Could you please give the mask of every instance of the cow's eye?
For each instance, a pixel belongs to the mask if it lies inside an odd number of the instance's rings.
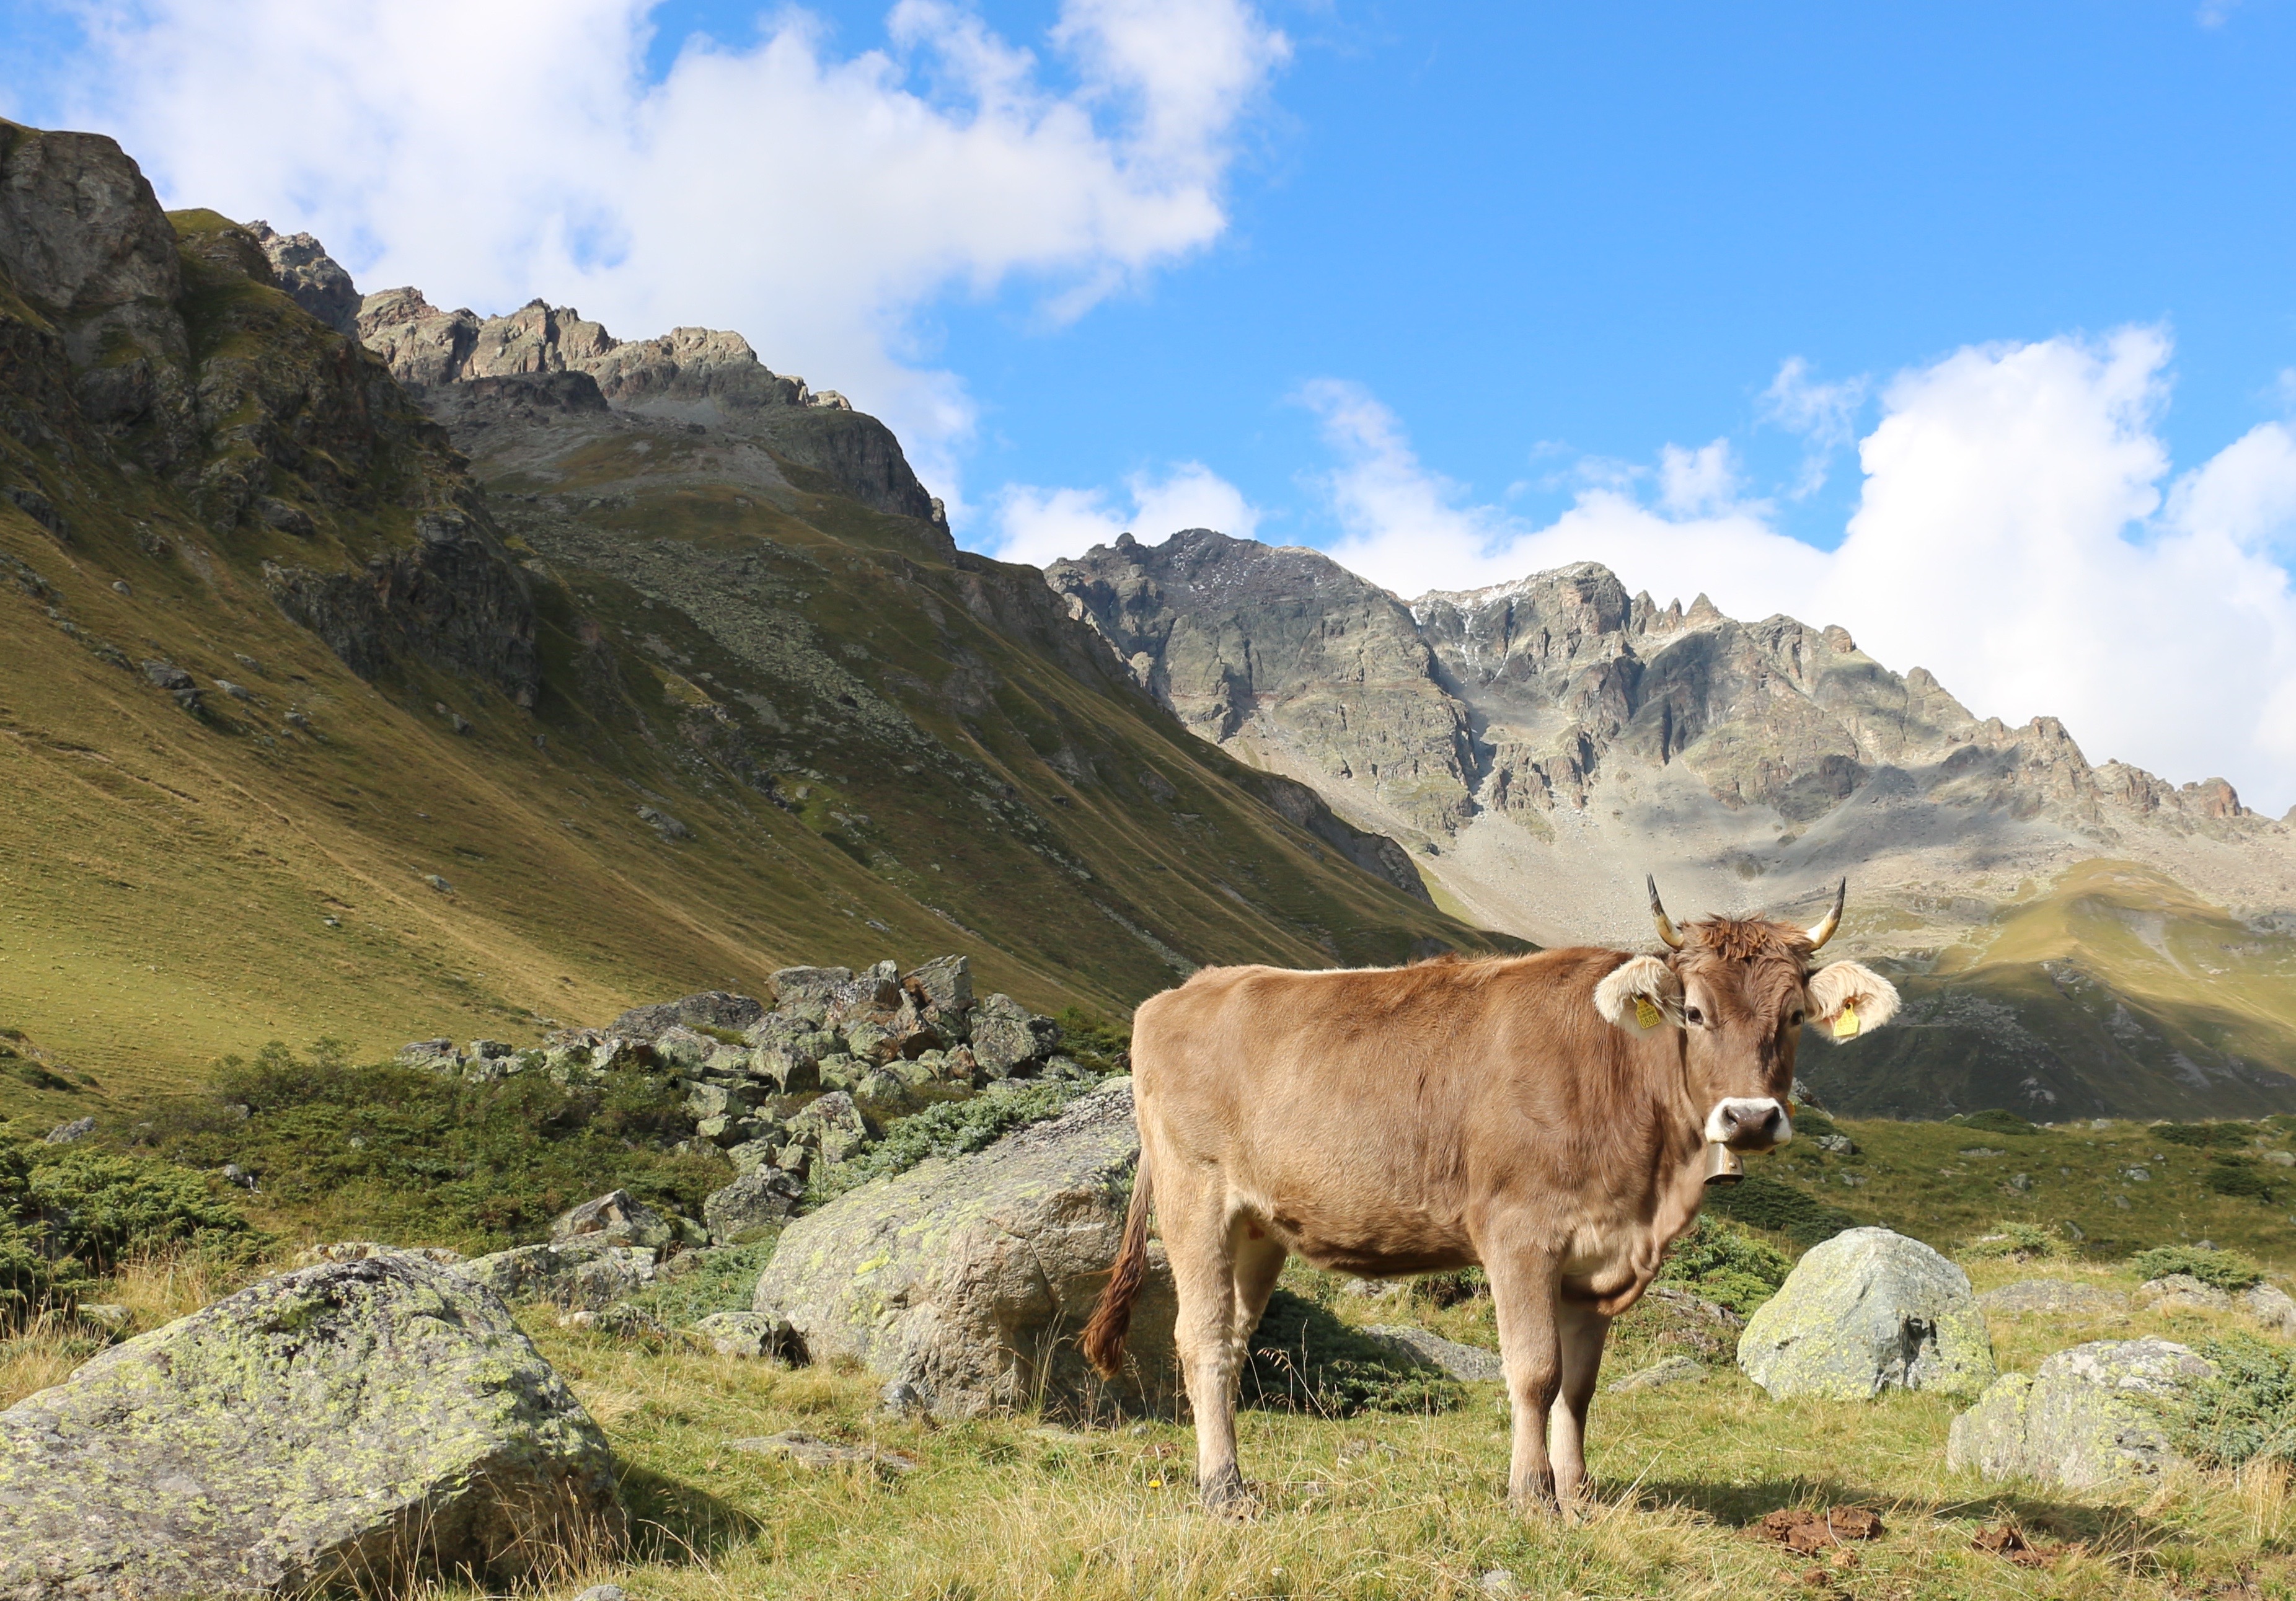
[[[1791,1019],[1792,1026],[1800,1027],[1805,1021],[1805,1014],[1802,1009],[1797,1008],[1792,1013]]]
[[[1702,1023],[1702,1012],[1696,1006],[1687,1006],[1684,1014],[1686,1022],[1693,1025]]]

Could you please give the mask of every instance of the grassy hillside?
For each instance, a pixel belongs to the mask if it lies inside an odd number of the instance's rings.
[[[1974,939],[1942,952],[1931,970],[1897,974],[1907,1006],[1891,1027],[1839,1052],[1816,1045],[1801,1053],[1800,1071],[1826,1105],[1862,1113],[1919,1118],[2004,1105],[2039,1121],[2097,1116],[2194,1117],[2266,1114],[2296,1108],[2296,937],[2243,923],[2158,871],[2123,861],[2086,861],[1998,908]]]
[[[374,362],[252,275],[235,229],[209,213],[179,215],[188,385],[231,402],[166,448],[89,422],[35,361],[9,368],[0,464],[61,515],[0,497],[0,1023],[71,1070],[0,1076],[0,1110],[43,1119],[168,1088],[224,1053],[332,1036],[363,1060],[427,1034],[530,1039],[554,1022],[603,1022],[628,1004],[709,986],[756,990],[776,965],[968,953],[985,988],[1114,1015],[1198,963],[1374,961],[1488,940],[1343,855],[1330,823],[1190,737],[1098,656],[1029,571],[962,557],[932,525],[868,511],[800,469],[761,460],[781,498],[683,481],[603,509],[595,490],[645,456],[612,451],[554,487],[568,498],[499,521],[455,452]],[[281,609],[301,583],[323,624],[348,634],[371,606],[373,659],[352,667]],[[62,322],[0,283],[0,329],[54,365]],[[214,487],[235,472],[269,490],[268,511],[217,507]],[[458,569],[439,565],[426,520],[464,529]],[[146,661],[190,674],[196,708],[146,676]],[[563,534],[546,553],[519,532]]]

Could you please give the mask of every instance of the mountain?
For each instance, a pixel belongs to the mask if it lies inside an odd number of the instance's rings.
[[[765,367],[738,336],[695,329],[623,343],[569,311],[532,305],[504,319],[439,312],[412,290],[363,297],[317,241],[200,211],[163,212],[135,165],[108,138],[0,125],[0,1026],[11,1033],[0,1110],[69,1116],[76,1097],[162,1092],[222,1052],[332,1035],[365,1055],[428,1034],[530,1039],[554,1022],[603,1022],[633,1002],[706,987],[755,990],[776,966],[964,951],[982,980],[1040,1008],[1119,1013],[1200,963],[1253,959],[1316,966],[1513,945],[1436,908],[1398,845],[1337,818],[1315,791],[1193,738],[1030,570],[961,553],[883,425]]]
[[[2045,717],[2016,728],[1973,716],[1923,669],[1897,673],[1861,652],[1848,632],[1775,616],[1751,624],[1725,617],[1704,597],[1661,605],[1588,562],[1484,589],[1399,599],[1317,554],[1191,530],[1153,546],[1128,537],[1047,569],[1047,580],[1136,681],[1206,742],[1316,787],[1340,816],[1405,842],[1441,906],[1540,943],[1647,940],[1643,875],[1655,874],[1676,913],[1759,908],[1814,917],[1839,876],[1852,880],[1849,940],[1891,961],[1910,998],[1901,1022],[1849,1053],[1815,1052],[1809,1084],[1844,1110],[1916,1116],[2007,1104],[2038,1117],[2226,1114],[2296,1109],[2296,821],[2255,816],[2221,778],[2177,786],[2121,762],[2092,766],[2063,726]]]

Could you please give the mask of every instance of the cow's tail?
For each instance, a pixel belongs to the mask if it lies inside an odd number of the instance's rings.
[[[1152,1178],[1144,1145],[1136,1171],[1119,1255],[1082,1335],[1082,1349],[1087,1359],[1103,1377],[1114,1378],[1120,1366],[1134,1306],[1146,1277],[1152,1194]]]

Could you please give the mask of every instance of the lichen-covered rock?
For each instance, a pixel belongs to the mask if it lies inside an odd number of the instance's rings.
[[[1059,1025],[1051,1019],[1035,1015],[1007,996],[995,993],[975,1008],[970,1018],[970,1047],[982,1073],[993,1080],[1018,1073],[1029,1063],[1040,1061],[1056,1049],[1062,1038]]]
[[[1684,1354],[1676,1354],[1615,1380],[1605,1387],[1612,1393],[1628,1393],[1679,1383],[1702,1382],[1707,1376],[1707,1369],[1693,1358]]]
[[[600,1431],[492,1294],[448,1269],[398,1252],[275,1277],[93,1359],[68,1381],[0,1415],[0,1597],[13,1601],[210,1601],[210,1597],[297,1595],[340,1579],[388,1587],[420,1566],[469,1567],[506,1583],[534,1571],[557,1548],[618,1537],[622,1524],[611,1454]]]
[[[425,1246],[405,1247],[371,1241],[348,1241],[315,1244],[298,1253],[297,1266],[349,1262],[393,1254],[410,1255],[434,1265],[455,1267],[466,1260],[461,1252],[445,1247]]]
[[[2234,1307],[2234,1299],[2227,1292],[2207,1284],[2193,1275],[2177,1273],[2142,1283],[2134,1295],[2137,1307],[2164,1314],[2189,1311],[2211,1312],[2229,1311]]]
[[[703,991],[669,1001],[633,1008],[619,1015],[610,1031],[636,1039],[652,1040],[672,1026],[697,1030],[715,1029],[739,1032],[755,1026],[765,1014],[765,1006],[753,998],[723,991]]]
[[[508,1250],[471,1260],[454,1269],[481,1283],[504,1300],[540,1299],[567,1307],[598,1310],[629,1296],[654,1280],[657,1253],[651,1248],[619,1244],[593,1236]]]
[[[1367,1326],[1358,1332],[1407,1362],[1439,1369],[1452,1378],[1466,1382],[1496,1382],[1504,1379],[1504,1366],[1498,1353],[1482,1348],[1457,1342],[1415,1326]]]
[[[1879,1227],[1849,1230],[1809,1250],[1776,1294],[1755,1311],[1738,1343],[1738,1366],[1775,1399],[1802,1396],[1863,1400],[1890,1386],[1974,1394],[1994,1380],[1996,1368],[1988,1332],[1964,1272],[1927,1245]]]
[[[555,1242],[591,1239],[611,1244],[660,1250],[682,1238],[676,1219],[636,1199],[627,1190],[616,1189],[569,1210],[553,1221],[551,1233]]]
[[[2151,1338],[2131,1341],[2091,1342],[2055,1353],[2044,1361],[2036,1375],[2003,1375],[1950,1428],[1948,1461],[1954,1469],[2079,1489],[2155,1478],[2177,1458],[2152,1404],[2213,1375],[2215,1367],[2182,1344]]]
[[[775,1166],[760,1164],[709,1195],[703,1203],[703,1219],[712,1242],[726,1244],[786,1221],[803,1195],[803,1185],[797,1177]]]
[[[1138,1149],[1128,1080],[1119,1080],[1078,1102],[1059,1118],[1014,1132],[977,1154],[927,1162],[902,1175],[865,1185],[788,1227],[756,1291],[755,1310],[789,1317],[816,1362],[850,1355],[883,1377],[912,1383],[938,1416],[964,1416],[1043,1400],[1057,1410],[1097,1411],[1114,1400],[1133,1409],[1166,1410],[1177,1392],[1170,1336],[1177,1305],[1160,1246],[1152,1252],[1150,1278],[1133,1318],[1128,1372],[1111,1385],[1100,1384],[1076,1350],[1075,1340],[1116,1256]]]
[[[2131,1302],[2126,1293],[2099,1285],[2071,1280],[2043,1278],[2019,1281],[1980,1294],[1978,1304],[1988,1314],[2001,1316],[2117,1317],[2128,1313]]]
[[[2268,1331],[2286,1336],[2296,1337],[2296,1300],[2277,1286],[2259,1282],[2243,1293],[2239,1302],[2246,1311]]]
[[[708,1315],[693,1325],[695,1334],[709,1342],[716,1353],[741,1359],[765,1359],[789,1363],[805,1359],[804,1342],[788,1318],[753,1311],[726,1311]]]

